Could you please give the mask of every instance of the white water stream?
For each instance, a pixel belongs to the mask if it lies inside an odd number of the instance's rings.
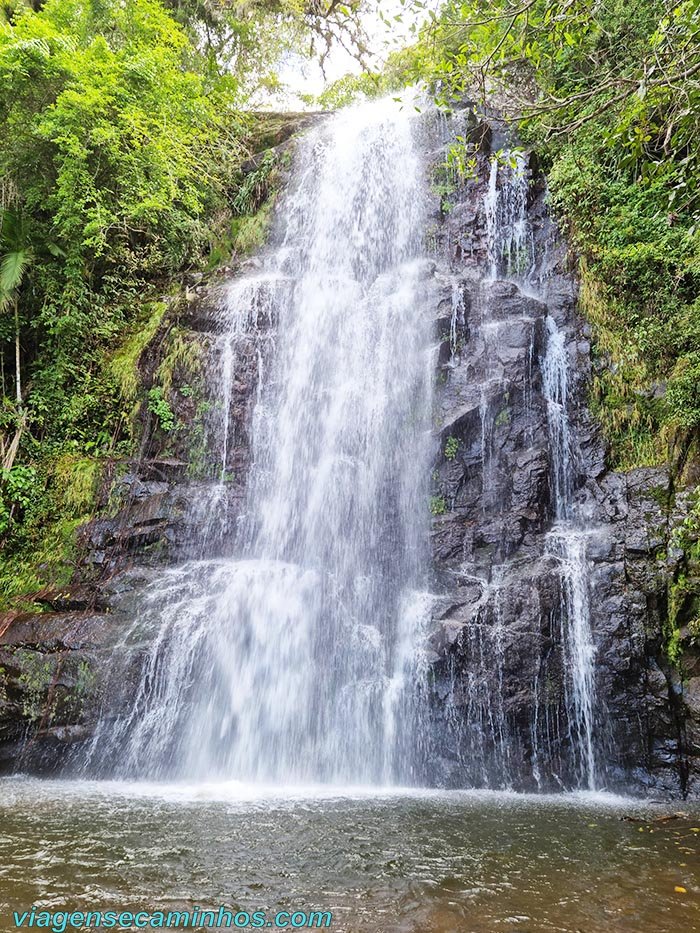
[[[100,728],[92,755],[119,748],[117,773],[282,782],[411,783],[417,779],[422,744],[421,631],[430,607],[426,594],[432,374],[431,325],[422,296],[427,264],[421,257],[424,217],[425,173],[414,136],[415,110],[389,100],[343,111],[306,135],[298,148],[292,185],[279,212],[278,246],[264,257],[262,271],[232,282],[227,294],[220,385],[223,407],[220,463],[223,480],[231,441],[228,422],[238,334],[262,317],[277,325],[271,370],[263,374],[253,422],[253,454],[244,519],[233,548],[236,559],[201,560],[167,571],[149,588],[137,631],[156,632],[129,715]]]
[[[560,561],[562,598],[562,641],[566,675],[565,694],[570,745],[575,759],[580,784],[592,790],[596,788],[596,769],[594,739],[595,678],[594,673],[595,651],[590,621],[589,568],[586,552],[586,532],[574,498],[574,480],[575,462],[569,408],[570,362],[567,355],[565,336],[551,315],[546,316],[546,349],[541,361],[542,391],[546,402],[551,456],[551,485],[554,521],[548,544],[549,550]],[[489,184],[484,204],[491,278],[504,278],[516,282],[527,293],[546,303],[546,290],[536,276],[532,231],[528,221],[528,176],[523,155],[505,152],[501,160],[492,156]],[[533,758],[537,753],[538,683],[535,688]]]

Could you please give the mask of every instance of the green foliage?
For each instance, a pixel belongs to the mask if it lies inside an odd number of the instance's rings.
[[[63,454],[54,462],[51,479],[56,490],[61,490],[63,499],[64,507],[63,511],[65,515],[79,518],[89,514],[94,504],[101,473],[101,465],[98,460],[71,454]]]
[[[238,258],[247,256],[263,247],[268,236],[274,203],[274,197],[270,196],[254,213],[235,217],[231,220],[227,233],[219,239],[219,243],[212,250],[209,258],[208,267],[213,268],[227,260],[233,255]]]
[[[251,93],[262,88],[273,92],[284,88],[278,70],[281,60],[291,52],[297,57],[304,55],[317,56],[322,63],[334,46],[341,45],[346,52],[360,61],[367,52],[367,37],[364,31],[362,13],[374,5],[363,0],[346,0],[342,3],[299,0],[245,0],[235,3],[225,3],[218,0],[166,0],[166,5],[187,30],[205,58],[207,70],[215,74],[233,73],[246,91]]]
[[[455,460],[459,447],[459,440],[453,436],[449,436],[446,441],[444,451],[444,456],[446,460],[451,461]]]
[[[667,389],[667,402],[676,424],[685,429],[697,429],[700,425],[700,348],[681,356],[676,362],[670,377]],[[693,310],[695,315],[700,317],[700,303],[696,302]]]
[[[445,514],[447,511],[447,504],[444,496],[433,496],[430,498],[429,505],[430,511],[433,516],[439,516]]]
[[[393,51],[379,70],[364,69],[359,75],[348,73],[327,86],[319,95],[305,97],[305,104],[323,109],[337,109],[354,103],[386,96],[417,84],[422,85],[435,75],[436,53],[441,54],[440,49],[429,36],[424,35],[422,39],[409,47]],[[419,18],[424,8],[424,0],[416,0],[412,3],[407,1],[403,5],[416,7]],[[391,30],[393,24],[382,15],[381,7],[377,7],[377,14]],[[411,32],[416,36],[417,28],[411,28]]]
[[[62,586],[69,582],[74,570],[75,530],[94,513],[103,467],[101,459],[63,451],[52,458],[46,457],[32,466],[17,464],[2,476],[0,500],[0,521],[5,520],[0,536],[4,547],[3,560],[0,564],[0,609],[12,605],[18,597],[34,592],[47,585]]]
[[[594,349],[599,363],[593,398],[613,446],[614,465],[631,466],[663,460],[670,441],[700,426],[700,396],[697,387],[700,336],[698,289],[700,285],[699,238],[689,217],[684,224],[669,218],[663,206],[669,193],[663,185],[641,185],[637,178],[627,178],[622,170],[606,173],[596,172],[594,159],[583,159],[580,149],[566,149],[554,163],[551,174],[555,208],[568,216],[570,236],[584,257],[582,295],[584,312],[594,326]]]
[[[75,529],[90,517],[94,511],[103,465],[99,459],[63,452],[51,460],[47,459],[32,467],[15,465],[9,475],[18,474],[15,484],[3,483],[3,503],[8,504],[8,490],[15,488],[14,510],[9,528],[3,533],[10,546],[6,547],[0,567],[0,607],[8,607],[19,596],[36,591],[48,584],[62,586],[68,583],[74,571]]]
[[[25,274],[33,259],[33,254],[22,218],[17,213],[5,208],[0,213],[0,245],[2,249],[2,258],[0,262],[0,312],[5,312],[19,290]]]
[[[144,304],[133,328],[133,332],[106,361],[107,374],[115,380],[122,398],[127,402],[134,402],[141,382],[138,367],[139,361],[145,349],[152,340],[160,327],[167,306],[163,301]]]
[[[10,299],[19,305],[20,342],[27,374],[27,427],[22,440],[24,454],[32,456],[32,442],[83,446],[103,431],[102,447],[112,447],[129,436],[129,423],[119,399],[134,400],[138,383],[135,362],[151,336],[148,293],[163,278],[200,259],[210,246],[207,218],[227,207],[243,154],[247,122],[238,114],[235,80],[208,74],[187,35],[156,0],[110,0],[95,7],[72,0],[51,0],[37,13],[30,7],[18,7],[8,24],[0,28],[0,170],[3,176],[3,199],[13,207],[4,213],[2,230],[22,229],[22,236],[3,236],[0,318]],[[11,359],[15,325],[0,320],[0,352]]]
[[[175,383],[198,381],[201,374],[203,350],[201,342],[177,326],[173,326],[169,331],[165,345],[163,355],[156,374],[164,393],[172,392]],[[194,391],[192,386],[186,384],[179,387],[180,393],[184,396],[192,395]]]
[[[163,388],[159,386],[155,386],[149,390],[148,397],[148,410],[154,414],[158,420],[160,429],[166,432],[174,430],[176,423],[175,416],[169,403],[165,397]]]
[[[24,523],[11,551],[0,565],[0,608],[5,609],[21,603],[24,609],[41,610],[41,606],[31,603],[26,597],[48,585],[62,587],[69,583],[74,571],[75,531],[89,516],[85,515],[78,519],[61,516],[47,496],[42,496],[37,501],[32,513],[32,521]]]
[[[272,202],[268,201],[252,215],[235,219],[232,226],[233,236],[233,250],[240,255],[247,255],[260,248],[264,244],[268,234],[272,215]]]
[[[458,187],[458,183],[453,173],[446,162],[442,162],[435,166],[432,173],[431,186],[431,190],[440,200],[440,209],[444,215],[452,210],[453,204],[450,199],[455,193]]]
[[[13,521],[18,521],[26,510],[30,507],[32,500],[32,492],[36,482],[36,472],[31,466],[17,465],[10,469],[0,470],[0,537],[4,536],[9,531]]]
[[[331,84],[317,96],[305,98],[307,103],[325,110],[336,110],[362,100],[370,100],[380,96],[393,88],[388,87],[388,83],[385,77],[376,73],[364,71],[358,75],[352,74],[345,75]]]
[[[269,149],[263,155],[259,165],[251,171],[244,175],[231,202],[232,208],[237,215],[249,214],[254,213],[270,191],[271,183],[277,164],[277,157],[274,151]]]
[[[273,149],[266,149],[257,166],[245,174],[241,176],[236,194],[231,203],[233,216],[229,221],[227,229],[219,232],[217,245],[211,251],[207,268],[212,268],[232,257],[243,257],[262,247],[267,239],[277,191],[280,181],[283,161]],[[274,131],[268,127],[263,134],[267,141],[274,141]]]
[[[671,663],[678,665],[682,659],[684,649],[690,641],[696,645],[700,636],[700,499],[696,497],[692,507],[683,522],[673,530],[668,546],[683,553],[681,564],[668,588],[668,613],[664,632],[667,654]]]
[[[446,166],[454,178],[460,182],[476,177],[476,171],[477,161],[474,152],[474,144],[461,135],[457,135],[454,142],[450,145],[447,151]]]
[[[49,0],[40,10],[19,4],[0,28],[0,171],[3,181],[0,203],[0,343],[4,396],[0,416],[0,452],[10,467],[0,475],[0,537],[6,553],[0,577],[1,600],[71,577],[75,527],[92,513],[104,456],[131,454],[135,441],[135,413],[142,381],[138,363],[161,326],[167,305],[151,299],[168,276],[203,260],[212,240],[206,223],[226,209],[238,183],[248,121],[240,117],[235,79],[210,72],[187,33],[157,0],[108,0],[97,5],[68,0]],[[175,427],[166,397],[148,399],[165,431]]]
[[[197,222],[211,193],[211,149],[219,132],[238,149],[219,112],[229,108],[224,89],[208,94],[201,77],[183,67],[189,46],[185,35],[156,2],[141,0],[103,4],[95,11],[72,0],[50,0],[38,15],[27,9],[0,38],[0,97],[7,139],[2,148],[2,167],[12,178],[28,210],[49,211],[52,230],[64,253],[65,287],[79,294],[86,281],[102,278],[115,263],[127,262],[137,249],[142,266],[168,270],[181,265],[189,238],[197,239]]]

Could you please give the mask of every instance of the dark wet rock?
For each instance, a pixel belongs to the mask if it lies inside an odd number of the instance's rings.
[[[545,317],[550,314],[564,334],[571,367],[569,416],[577,440],[574,495],[586,525],[590,591],[590,619],[596,651],[596,742],[600,784],[628,791],[673,795],[700,793],[700,665],[688,638],[681,677],[664,654],[668,581],[683,554],[667,549],[670,529],[683,518],[683,506],[671,517],[668,472],[651,467],[618,474],[607,469],[603,439],[585,404],[591,370],[589,328],[577,313],[577,288],[568,271],[566,248],[547,216],[544,185],[533,162],[528,205],[536,246],[540,251],[544,302],[529,297],[511,282],[478,282],[486,260],[486,220],[482,208],[489,165],[483,160],[477,181],[466,184],[436,236],[440,258],[436,274],[439,287],[437,330],[441,343],[437,397],[440,453],[435,463],[434,491],[448,506],[433,519],[433,550],[438,594],[429,649],[435,677],[436,780],[452,786],[480,784],[530,788],[577,784],[569,724],[565,715],[561,575],[547,537],[554,520],[551,487],[551,454],[541,368],[546,345]],[[459,444],[452,460],[445,456],[446,444]],[[459,295],[461,317],[455,317],[455,295]]]
[[[3,673],[3,682],[0,694],[0,771],[19,769],[43,772],[56,770],[64,760],[67,749],[90,739],[99,707],[100,673],[108,659],[111,646],[120,633],[125,620],[117,613],[57,612],[40,614],[23,614],[0,618],[0,667]]]

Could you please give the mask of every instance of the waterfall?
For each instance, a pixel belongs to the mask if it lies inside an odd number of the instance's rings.
[[[157,571],[147,586],[123,600],[131,619],[111,655],[102,714],[79,764],[83,773],[127,777],[234,780],[275,784],[458,784],[511,789],[596,788],[598,745],[587,528],[579,505],[578,452],[563,306],[547,282],[546,211],[533,213],[529,161],[518,151],[483,157],[481,178],[464,183],[464,202],[434,235],[429,160],[435,157],[436,127],[412,107],[392,100],[363,104],[325,119],[299,140],[268,247],[222,287],[217,328],[208,338],[211,405],[206,428],[210,482],[197,485],[195,534],[185,563]]]
[[[597,786],[594,741],[594,662],[595,652],[590,622],[589,589],[589,570],[586,552],[586,532],[574,496],[575,447],[569,412],[569,385],[570,368],[564,335],[551,315],[546,314],[546,349],[541,361],[542,383],[550,440],[551,476],[554,522],[547,544],[549,552],[559,560],[562,595],[561,603],[562,635],[566,680],[565,691],[569,737],[580,785],[593,789]],[[502,161],[492,156],[487,193],[484,200],[490,276],[510,279],[547,304],[546,288],[536,275],[534,241],[527,214],[528,181],[525,161],[522,155],[505,152]],[[539,785],[537,721],[539,715],[538,676],[534,688],[533,733],[533,772]]]
[[[526,282],[533,274],[534,254],[534,245],[531,228],[528,222],[527,207],[528,179],[525,158],[520,151],[511,152],[507,150],[501,154],[495,154],[491,157],[487,191],[484,200],[484,211],[486,219],[489,274],[491,279],[516,277]]]
[[[116,720],[105,713],[84,768],[126,776],[219,778],[273,782],[414,783],[422,779],[426,661],[421,646],[431,603],[426,591],[433,357],[431,323],[424,295],[430,266],[422,256],[426,189],[414,107],[383,101],[345,110],[305,135],[297,148],[291,182],[279,209],[276,233],[259,270],[230,283],[224,301],[225,330],[219,341],[221,415],[219,473],[224,482],[231,443],[229,420],[238,336],[264,316],[275,331],[261,375],[253,422],[252,462],[243,517],[220,554],[165,570],[146,590],[122,647],[146,654],[139,683],[124,686],[117,670],[110,690],[130,690],[129,712]],[[206,500],[217,509],[223,501],[215,496]]]
[[[547,418],[550,432],[552,456],[552,487],[554,504],[555,524],[550,535],[550,545],[553,553],[560,558],[562,575],[562,613],[565,628],[564,640],[571,683],[569,721],[572,744],[578,756],[578,768],[581,781],[592,790],[597,785],[593,738],[594,726],[594,648],[590,623],[588,567],[586,552],[586,534],[579,516],[573,494],[573,451],[568,409],[568,388],[569,366],[563,334],[552,317],[548,315],[546,352],[542,362],[543,390],[547,405]]]

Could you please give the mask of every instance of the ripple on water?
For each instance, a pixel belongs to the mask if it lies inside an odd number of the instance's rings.
[[[498,933],[503,930],[668,933],[700,931],[698,829],[700,812],[664,823],[653,822],[670,807],[602,794],[581,793],[546,797],[489,792],[340,788],[254,788],[237,784],[172,785],[53,781],[17,778],[0,780],[0,901],[7,907],[169,909],[226,903],[244,909],[328,908],[335,912],[334,930],[411,933]]]

